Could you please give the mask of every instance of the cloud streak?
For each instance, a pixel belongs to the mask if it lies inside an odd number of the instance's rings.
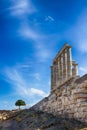
[[[40,37],[38,33],[36,32],[29,26],[28,22],[23,22],[23,20],[18,31],[19,36],[21,36],[21,37],[29,40],[30,39],[36,42],[40,39]]]
[[[32,2],[31,0],[10,0],[11,4],[11,6],[6,10],[9,10],[11,16],[16,18],[19,19],[20,19],[19,22],[19,26],[16,31],[16,36],[20,38],[20,39],[27,40],[29,44],[32,44],[35,51],[34,50],[35,54],[35,59],[36,57],[37,61],[43,62],[47,61],[50,56],[52,53],[47,47],[47,34],[46,36],[43,32],[42,34],[42,30],[39,30],[39,27],[43,28],[40,26],[42,25],[38,25],[38,29],[35,25],[38,21],[33,22],[34,19],[33,17],[33,20],[31,20],[28,19],[32,17],[32,13],[33,14],[37,17],[35,18],[39,20],[41,19],[37,18],[38,14],[37,14],[39,11],[36,7]],[[43,21],[45,26],[46,22],[46,21],[51,22],[55,21],[54,20],[54,18],[50,16],[41,16],[43,20],[42,23]],[[31,22],[31,21],[32,21],[32,25]]]
[[[46,42],[47,36],[42,34],[42,33],[38,31],[38,32],[32,29],[32,27],[30,27],[28,21],[27,23],[27,19],[25,22],[22,21],[21,25],[18,31],[18,36],[19,36],[24,39],[29,40],[27,41],[32,40],[33,42],[33,46],[35,50],[36,54],[35,53],[36,59],[39,59],[41,63],[42,62],[43,62],[47,60],[50,56],[52,52],[50,52],[46,46]],[[30,41],[29,43],[31,44]]]
[[[35,73],[34,75],[33,73],[33,77],[37,80],[40,81],[41,80],[40,75],[39,73]]]
[[[87,67],[79,67],[80,74],[83,75],[87,73]]]
[[[82,52],[85,53],[87,52],[87,28],[86,30],[87,24],[87,10],[86,8],[83,12],[78,18],[75,24],[70,28],[69,29],[68,31],[65,31],[65,37],[67,37],[67,39],[68,39],[74,43],[75,43],[75,47]]]
[[[38,14],[37,14],[39,11],[36,7],[31,0],[10,0],[11,4],[12,5],[8,8],[7,9],[10,13],[11,16],[21,20],[19,22],[19,27],[16,31],[16,35],[22,39],[25,40],[29,41],[29,44],[33,44],[33,46],[35,50],[35,59],[36,57],[38,61],[40,58],[40,62],[42,62],[46,61],[51,54],[53,52],[50,52],[46,46],[46,43],[47,35],[43,34],[41,30],[40,31],[38,26],[38,30],[35,26],[36,23],[37,25],[37,19],[34,23],[33,21],[34,19],[33,17],[32,24],[31,26],[31,21],[29,21],[29,18],[31,18],[31,15],[34,14],[36,15],[34,16],[38,16]],[[42,16],[43,18],[44,23],[46,23],[46,21],[51,22],[55,21],[54,20],[54,18],[50,16],[45,16],[47,17]],[[30,42],[33,41],[32,43]],[[39,18],[38,20],[40,20]]]
[[[83,14],[82,14],[78,20],[77,25],[76,24],[77,27],[76,28],[77,32],[76,30],[76,35],[77,39],[78,47],[82,52],[87,52],[87,31],[86,26],[87,28],[87,21],[86,23],[87,19],[87,15],[85,14],[87,14],[87,10],[85,10]]]
[[[45,19],[45,21],[51,22],[55,21],[53,17],[49,16],[46,16]]]
[[[13,68],[6,68],[5,71],[6,78],[9,83],[10,84],[11,84],[17,94],[18,95],[19,95],[25,98],[25,97],[28,98],[37,96],[44,97],[48,95],[42,90],[32,87],[31,88],[28,82],[27,84],[27,82],[23,77],[22,75],[17,69]],[[37,78],[39,78],[37,74],[36,77]]]
[[[9,9],[11,13],[12,16],[21,16],[34,13],[36,10],[34,6],[33,5],[30,0],[16,0],[18,1],[14,0],[14,1],[11,0],[11,3],[12,5]]]

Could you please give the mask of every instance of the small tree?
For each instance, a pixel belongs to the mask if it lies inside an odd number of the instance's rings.
[[[26,105],[25,101],[21,100],[17,100],[15,104],[17,106],[19,106],[19,110],[20,110],[20,106],[25,106]]]

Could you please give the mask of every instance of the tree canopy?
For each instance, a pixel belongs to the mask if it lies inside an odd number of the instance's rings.
[[[25,101],[21,100],[17,100],[15,104],[17,107],[18,105],[20,110],[20,106],[25,106],[26,105]]]

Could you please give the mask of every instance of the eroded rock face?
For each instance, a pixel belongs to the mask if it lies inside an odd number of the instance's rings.
[[[66,118],[59,116],[61,115],[55,116],[53,114],[49,114],[45,112],[39,111],[37,111],[33,109],[27,109],[22,111],[20,111],[15,113],[15,116],[13,113],[13,116],[7,120],[6,120],[2,122],[1,121],[0,128],[2,130],[80,130],[82,128],[86,128],[87,126],[86,124],[81,122],[74,119],[70,119],[66,117]]]
[[[8,110],[0,110],[0,120],[3,121],[1,120],[6,120],[12,116],[13,114],[14,113],[18,111],[19,110],[10,110],[12,111]]]
[[[66,115],[71,118],[75,118],[81,121],[87,122],[87,75],[86,75],[82,77],[75,80],[76,79],[72,79],[72,80],[67,82],[56,89],[46,98],[41,101],[33,107],[34,109],[39,110],[45,111],[49,113],[53,113],[54,115],[61,114],[62,116],[66,116]]]

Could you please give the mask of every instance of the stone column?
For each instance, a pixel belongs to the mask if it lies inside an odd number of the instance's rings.
[[[53,64],[53,86],[54,90],[56,86],[56,66],[57,65]]]
[[[60,65],[59,63],[60,73],[60,85],[62,82],[62,57],[60,56],[59,58],[60,62],[59,61]]]
[[[56,84],[56,75],[55,71],[55,67],[54,63],[52,67],[51,65],[51,92],[54,88],[55,90]]]
[[[65,50],[63,54],[63,80],[66,81],[67,79],[67,50]]]
[[[51,92],[53,89],[53,66],[51,66]]]
[[[73,66],[72,70],[73,76],[78,76],[78,64],[73,64]]]
[[[63,52],[61,55],[61,83],[63,83]]]
[[[58,60],[57,58],[56,65],[56,88],[58,85]]]
[[[57,86],[61,85],[60,84],[60,61],[58,57],[58,77]]]
[[[78,76],[78,64],[76,64],[75,67],[75,75]]]
[[[71,51],[71,47],[67,47],[67,78],[70,79],[68,78],[72,77],[72,58]]]

